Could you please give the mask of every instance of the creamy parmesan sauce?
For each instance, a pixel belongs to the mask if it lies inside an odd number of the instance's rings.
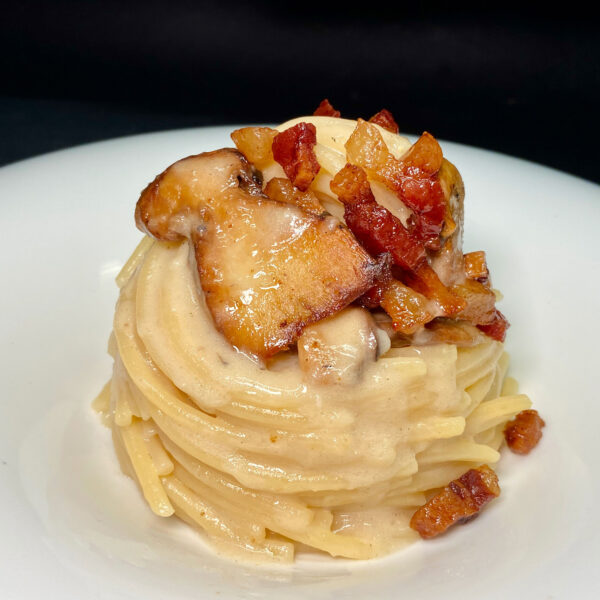
[[[154,242],[143,249],[121,291],[114,322],[115,371],[110,390],[110,411],[116,446],[125,471],[135,477],[156,514],[175,514],[204,530],[233,553],[291,560],[290,540],[337,555],[364,559],[385,554],[416,537],[407,525],[411,512],[425,501],[425,494],[462,474],[468,466],[498,461],[498,427],[530,401],[518,396],[479,411],[481,403],[498,398],[507,366],[502,344],[487,338],[469,349],[444,344],[395,348],[367,311],[352,307],[307,328],[295,347],[264,362],[236,350],[216,328],[200,285],[193,247],[186,241],[179,243]],[[314,184],[320,199],[333,216],[340,216],[341,206],[328,190],[332,176],[345,165],[344,145],[356,123],[327,117],[303,117],[279,126],[281,131],[303,120],[317,125],[317,156],[322,168]],[[258,224],[274,254],[303,229],[290,227],[293,206],[278,220]],[[242,278],[240,302],[251,304],[256,287],[274,285],[266,266]],[[382,186],[373,185],[377,199],[405,223],[410,212]],[[408,140],[380,129],[389,149],[399,158],[410,146]],[[243,269],[245,257],[254,251],[240,237],[228,257]],[[283,175],[278,164],[263,170],[264,179]]]

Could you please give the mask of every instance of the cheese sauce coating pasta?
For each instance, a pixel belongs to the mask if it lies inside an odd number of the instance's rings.
[[[300,344],[265,360],[257,360],[234,348],[215,326],[199,281],[194,249],[188,240],[167,242],[144,237],[116,280],[121,289],[109,349],[114,359],[113,376],[95,403],[110,426],[122,470],[136,481],[151,510],[160,517],[176,516],[204,533],[215,548],[231,556],[254,560],[292,561],[298,544],[335,556],[366,559],[384,555],[419,537],[409,526],[411,515],[437,490],[472,467],[498,462],[505,424],[532,404],[506,376],[508,358],[502,343],[480,333],[467,347],[438,342],[425,345],[394,343],[364,308],[351,306],[328,318],[328,336],[336,352],[354,357],[356,332],[367,332],[359,339],[371,355],[350,364],[360,366],[351,373],[345,367],[336,381],[308,377]],[[302,121],[316,125],[315,155],[322,169],[310,186],[328,212],[342,220],[344,209],[330,190],[331,178],[346,165],[345,145],[357,122],[331,117],[304,117],[278,127],[281,132]],[[376,199],[406,224],[409,212],[397,204],[384,186],[371,183]],[[379,128],[391,154],[400,158],[411,146],[406,139]],[[264,182],[284,174],[274,161],[262,170]]]

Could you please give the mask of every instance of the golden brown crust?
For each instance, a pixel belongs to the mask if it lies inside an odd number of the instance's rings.
[[[254,165],[259,169],[263,169],[271,164],[274,160],[272,149],[272,143],[279,131],[268,127],[245,127],[232,132],[231,137],[238,150]]]
[[[257,231],[242,233],[239,228],[242,217],[248,213],[249,204],[228,204],[217,214],[215,219],[207,222],[205,233],[195,243],[198,269],[207,304],[217,327],[234,346],[262,357],[268,357],[289,347],[299,336],[305,327],[339,311],[371,287],[377,273],[377,265],[358,244],[346,228],[330,222],[332,217],[321,218],[305,213],[294,207],[287,209],[294,212],[294,225],[302,229],[302,234],[269,257],[269,246],[264,246],[264,227],[257,227]],[[269,201],[254,209],[257,223],[267,226],[284,207]],[[262,273],[259,279],[253,282],[252,275]]]
[[[309,190],[304,192],[294,187],[292,183],[287,179],[283,178],[272,178],[266,185],[264,191],[265,195],[272,199],[283,203],[295,205],[308,212],[317,215],[321,215],[326,212],[316,196]]]
[[[518,454],[528,454],[539,442],[542,436],[542,429],[545,425],[545,423],[536,410],[524,410],[517,415],[514,420],[509,422],[504,429],[504,434],[508,447],[514,452]]]
[[[253,169],[245,157],[235,149],[225,148],[218,150],[190,156],[177,161],[156,177],[142,192],[136,205],[135,216],[137,228],[160,241],[179,241],[190,236],[189,227],[193,225],[200,213],[205,207],[207,198],[221,196],[227,189],[238,188],[253,196],[262,196],[262,191]]]
[[[489,271],[487,265],[485,253],[484,251],[476,251],[464,254],[465,269],[465,273],[467,277],[484,283],[488,281],[489,275]]]
[[[451,287],[452,292],[463,299],[467,303],[465,307],[456,317],[470,322],[476,325],[488,325],[493,321],[496,313],[495,305],[496,297],[493,291],[476,280],[467,279],[462,284]]]
[[[314,147],[317,142],[315,125],[307,122],[301,122],[277,134],[273,140],[272,147],[273,157],[281,166],[293,185],[301,190],[306,191],[320,170],[320,166],[315,154]]]
[[[318,106],[313,113],[314,116],[327,116],[337,118],[339,118],[341,115],[340,111],[336,110],[332,105],[329,100],[330,99],[325,98]]]
[[[172,241],[178,240],[180,236],[169,232],[169,218],[162,219],[159,221],[154,221],[154,213],[159,214],[165,212],[160,198],[158,192],[164,172],[156,177],[141,193],[135,209],[135,218],[136,226],[144,233],[161,240]]]
[[[427,539],[433,538],[447,530],[452,525],[470,520],[478,513],[483,506],[500,494],[500,490],[495,472],[486,465],[469,470],[459,478],[451,482],[441,491],[415,512],[410,522],[410,527],[419,533],[422,538]]]
[[[392,319],[394,330],[406,335],[414,334],[424,324],[432,320],[434,316],[428,309],[429,305],[427,298],[394,278],[383,286],[382,294],[380,305]]]
[[[370,120],[368,122],[376,124],[390,132],[395,134],[399,134],[399,127],[393,115],[388,109],[383,109],[368,119]]]
[[[379,269],[378,265],[357,242],[347,228],[331,215],[306,211],[297,200],[285,203],[264,196],[250,164],[237,150],[224,149],[187,158],[172,165],[144,190],[136,208],[136,219],[141,229],[161,240],[189,239],[193,242],[199,276],[209,310],[217,327],[234,346],[261,357],[268,357],[285,348],[295,341],[305,327],[342,309],[372,286]],[[301,196],[306,203],[311,198]]]

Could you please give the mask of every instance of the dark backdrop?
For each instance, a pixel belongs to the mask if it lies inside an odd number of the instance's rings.
[[[0,22],[0,54],[3,65],[0,80],[0,163],[5,163],[62,147],[110,137],[163,129],[225,123],[274,122],[311,111],[325,95],[348,117],[368,116],[385,106],[393,111],[403,132],[418,133],[426,129],[438,137],[489,148],[537,161],[599,182],[600,33],[597,20],[572,4],[542,11],[498,9],[475,12],[455,6],[443,9],[428,3],[428,10],[395,3],[395,11],[382,2],[363,3],[360,12],[334,2],[321,5],[306,3],[292,10],[289,3],[196,2],[189,0],[130,2],[103,1],[37,2],[29,0],[5,5]]]

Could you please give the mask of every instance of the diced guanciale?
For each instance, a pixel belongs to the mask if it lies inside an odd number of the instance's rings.
[[[246,158],[250,162],[259,169],[263,169],[274,161],[272,149],[273,140],[278,133],[277,130],[266,127],[245,127],[232,132],[231,137],[237,148]]]
[[[496,308],[493,319],[489,324],[481,325],[476,325],[483,333],[499,342],[505,342],[506,332],[510,325],[505,316]]]
[[[479,281],[482,283],[487,283],[489,276],[489,272],[486,261],[486,256],[484,251],[476,251],[464,254],[465,273],[467,278]]]
[[[336,110],[331,104],[326,97],[319,105],[312,115],[317,116],[328,116],[336,118],[339,118],[341,115],[340,111]]]
[[[443,284],[436,273],[429,264],[424,263],[414,273],[406,273],[402,278],[404,282],[417,291],[437,303],[444,315],[438,315],[448,317],[456,315],[466,308],[466,301],[448,288]]]
[[[302,191],[306,191],[318,173],[320,168],[314,150],[316,143],[316,127],[310,123],[302,122],[276,135],[272,144],[272,150],[274,158],[283,168],[286,175],[294,185]]]
[[[389,252],[394,263],[404,269],[413,271],[426,262],[426,253],[423,244],[405,228],[401,221],[385,208],[376,202],[364,170],[357,166],[348,164],[337,173],[330,184],[331,189],[344,205],[345,209],[344,217],[347,225],[359,241],[371,255],[376,256],[385,252]]]
[[[371,309],[375,309],[379,307],[382,299],[384,287],[382,284],[377,284],[365,292],[362,296],[357,299],[356,304],[364,308]]]
[[[495,307],[496,297],[493,291],[478,281],[471,279],[466,279],[462,284],[451,286],[451,292],[462,298],[466,303],[465,308],[456,317],[468,321],[476,325],[489,325],[496,319],[496,311]]]
[[[517,415],[514,420],[509,422],[504,429],[504,434],[508,447],[514,452],[518,454],[528,454],[538,443],[542,436],[542,429],[545,425],[545,423],[536,410],[524,410]]]
[[[442,166],[443,158],[442,149],[434,136],[425,131],[421,136],[402,158],[400,159],[405,173],[412,174],[418,178],[425,176],[430,177],[436,175]]]
[[[377,113],[370,118],[368,122],[378,125],[387,130],[395,134],[399,133],[399,127],[392,114],[388,109],[383,109]]]
[[[360,118],[356,127],[345,145],[348,161],[365,169],[371,178],[382,183],[397,195],[402,202],[414,212],[411,221],[411,229],[432,251],[440,248],[439,236],[443,228],[446,211],[446,202],[442,187],[436,176],[442,165],[443,157],[440,146],[432,135],[425,132],[401,159],[396,159],[389,150],[377,128]]]
[[[323,207],[314,194],[310,191],[303,192],[293,186],[289,180],[284,178],[272,178],[265,187],[264,192],[271,199],[288,204],[292,204],[297,206],[310,213],[320,215],[325,212]]]
[[[480,467],[471,469],[457,479],[451,482],[442,490],[416,511],[410,520],[410,527],[419,533],[422,538],[430,539],[446,531],[450,526],[468,521],[475,517],[482,507],[500,494],[498,479],[494,471],[485,464]]]
[[[434,318],[428,308],[428,301],[424,296],[413,290],[396,279],[393,279],[385,285],[382,291],[380,305],[392,319],[393,326],[394,330],[406,335],[414,334],[420,327]]]
[[[377,280],[377,283],[357,299],[356,303],[364,308],[371,309],[379,308],[386,285],[393,279],[392,272],[393,261],[390,253],[385,253],[378,256],[378,260],[380,269]]]

